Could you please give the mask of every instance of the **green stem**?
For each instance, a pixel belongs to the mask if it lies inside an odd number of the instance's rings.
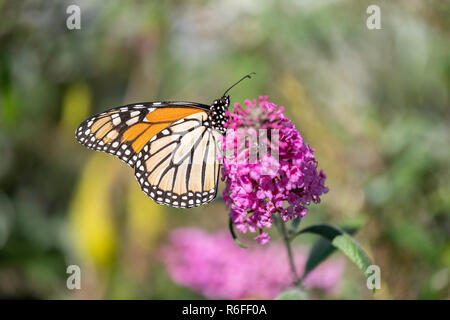
[[[285,223],[282,219],[283,218],[273,217],[278,230],[283,239],[285,246],[287,250],[290,267],[294,279],[293,283],[296,287],[301,285],[301,281],[297,273],[294,260],[291,244],[291,240],[288,234]]]

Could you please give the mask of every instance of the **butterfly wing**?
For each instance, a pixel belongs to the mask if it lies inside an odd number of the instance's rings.
[[[211,201],[216,197],[219,172],[219,164],[216,159],[221,149],[222,134],[211,126],[209,115],[209,107],[205,105],[191,102],[151,102],[128,105],[112,109],[96,115],[83,122],[76,131],[76,137],[79,142],[90,149],[106,152],[114,155],[135,169],[135,175],[143,191],[152,199],[158,203],[175,207],[188,208],[201,205]]]
[[[151,198],[158,203],[181,208],[188,208],[205,204],[213,200],[216,197],[220,166],[216,156],[221,152],[221,144],[222,134],[210,126],[207,112],[198,112],[185,117],[175,122],[159,133],[148,143],[138,155],[138,160],[135,166],[135,175],[143,191]]]
[[[111,109],[107,111],[96,115],[86,120],[77,128],[76,135],[77,140],[85,146],[93,150],[106,152],[114,155],[131,166],[133,168],[137,160],[137,155],[152,137],[176,121],[188,115],[200,112],[204,113],[208,106],[190,102],[150,102],[146,103],[133,104]]]

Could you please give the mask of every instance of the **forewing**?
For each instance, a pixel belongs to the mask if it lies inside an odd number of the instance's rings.
[[[77,140],[85,146],[93,150],[106,152],[116,156],[123,161],[133,167],[138,159],[137,155],[148,142],[157,134],[164,129],[185,116],[203,111],[207,106],[195,103],[187,102],[148,102],[128,105],[111,109],[107,111],[96,115],[86,120],[77,128],[76,135]]]

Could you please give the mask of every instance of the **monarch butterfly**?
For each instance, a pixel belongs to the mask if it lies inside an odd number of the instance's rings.
[[[226,132],[224,125],[227,120],[226,111],[229,106],[230,98],[227,94],[232,88],[246,78],[251,78],[252,72],[242,78],[225,91],[221,98],[214,100],[210,106],[198,103],[178,101],[168,102],[146,102],[127,105],[110,109],[85,120],[76,130],[76,139],[83,145],[91,149],[112,154],[134,168],[136,178],[144,193],[157,203],[179,208],[190,208],[208,203],[216,197],[219,177],[219,163],[216,156],[221,152],[222,135]]]

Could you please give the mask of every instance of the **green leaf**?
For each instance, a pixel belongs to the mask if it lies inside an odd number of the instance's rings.
[[[310,253],[305,266],[305,271],[302,277],[302,282],[306,278],[308,274],[325,260],[333,253],[336,251],[336,247],[332,245],[328,239],[323,238],[319,238],[314,244],[310,251]],[[351,235],[355,233],[359,228],[357,227],[343,227],[344,231]]]
[[[302,290],[298,288],[292,288],[283,292],[274,299],[277,300],[307,300],[308,298],[305,292]]]
[[[311,233],[319,235],[323,237],[329,241],[332,245],[338,249],[345,255],[355,264],[361,269],[367,278],[370,274],[367,272],[367,268],[372,265],[371,261],[367,255],[360,246],[348,233],[341,229],[333,226],[325,225],[314,225],[304,229],[296,234],[298,235],[305,233]]]
[[[232,236],[237,245],[238,245],[243,248],[247,248],[238,238],[235,232],[233,227],[233,223],[230,217],[229,222],[229,229]]]

